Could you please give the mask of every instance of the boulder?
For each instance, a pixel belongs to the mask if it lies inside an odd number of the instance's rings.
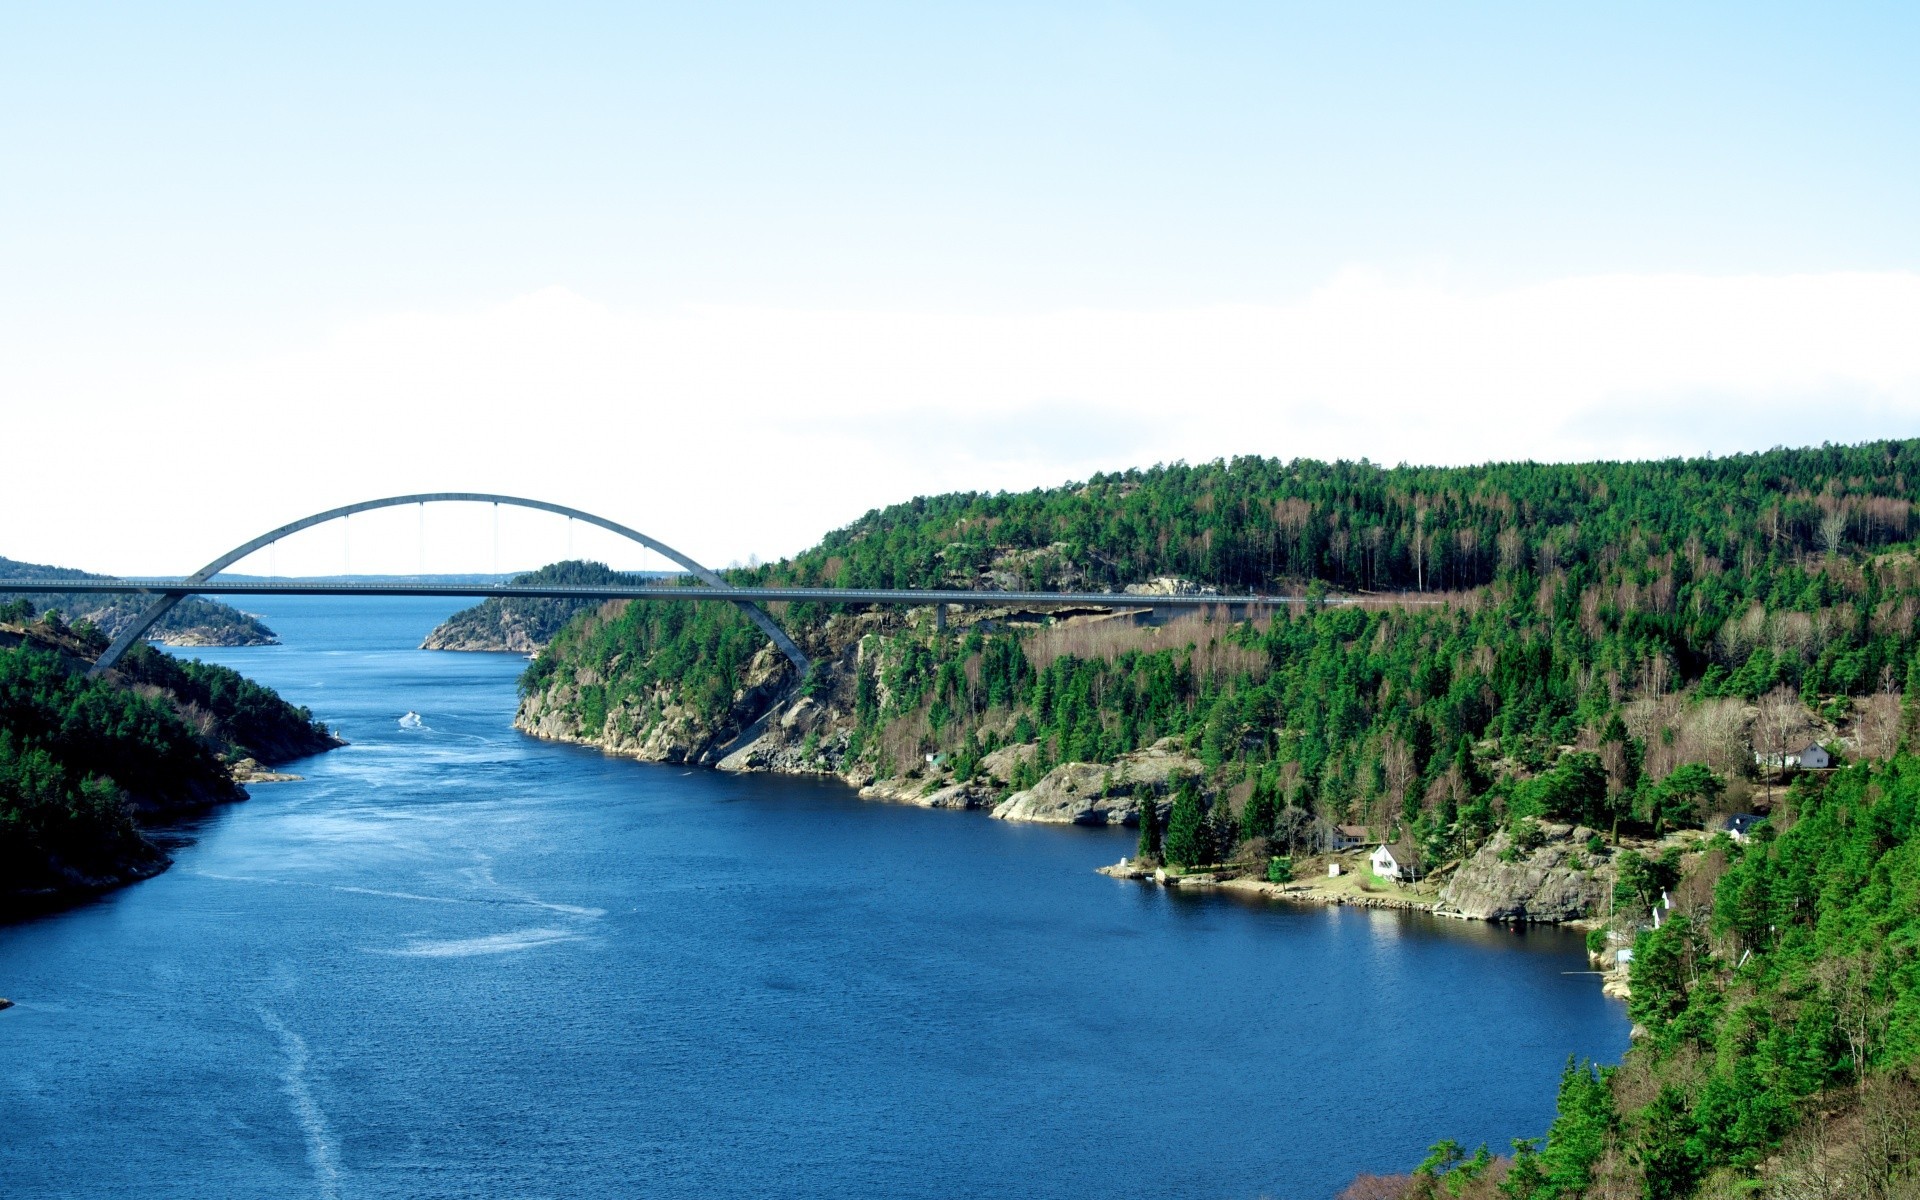
[[[1171,778],[1178,774],[1201,775],[1204,765],[1180,752],[1174,739],[1164,739],[1146,750],[1123,756],[1111,764],[1066,763],[1054,768],[1032,788],[1012,794],[992,811],[995,819],[1059,824],[1138,825],[1142,803],[1156,802],[1168,792]]]
[[[1513,843],[1509,830],[1499,830],[1480,850],[1458,868],[1441,892],[1436,911],[1469,919],[1555,923],[1602,915],[1608,910],[1614,879],[1610,861],[1590,862],[1584,845],[1595,832],[1583,826],[1542,825],[1543,842],[1532,850],[1506,862],[1502,855]]]

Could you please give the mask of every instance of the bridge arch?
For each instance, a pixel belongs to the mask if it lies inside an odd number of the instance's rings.
[[[653,550],[679,565],[710,587],[727,586],[717,574],[686,555],[641,532],[583,510],[527,498],[493,494],[448,492],[405,495],[360,502],[324,511],[278,527],[223,554],[184,580],[183,584],[205,583],[214,575],[260,549],[297,532],[367,511],[434,502],[471,502],[504,505],[547,512],[592,524]],[[157,596],[129,627],[119,634],[91,669],[96,674],[110,668],[186,595],[192,594],[189,589]],[[764,609],[752,601],[736,600],[737,607],[763,631],[804,677],[810,665],[807,657]]]

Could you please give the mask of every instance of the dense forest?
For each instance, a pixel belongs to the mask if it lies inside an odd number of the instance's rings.
[[[860,618],[796,604],[780,618],[822,666],[810,692],[846,691],[853,726],[836,770],[850,757],[884,775],[945,753],[963,769],[1001,744],[1032,744],[1021,784],[1063,761],[1103,762],[1167,736],[1185,740],[1222,782],[1252,779],[1278,803],[1375,824],[1413,823],[1441,859],[1478,838],[1519,787],[1573,749],[1598,759],[1603,782],[1531,801],[1546,815],[1657,826],[1698,817],[1707,794],[1745,802],[1757,754],[1787,755],[1806,739],[1846,739],[1859,753],[1891,750],[1920,607],[1920,566],[1906,540],[1911,502],[1901,498],[1920,443],[1881,443],[1661,464],[1530,465],[1438,470],[1255,460],[1133,472],[1024,496],[938,496],[872,514],[793,560],[736,574],[757,583],[936,584],[1116,585],[1177,572],[1220,587],[1302,593],[1316,599],[1238,624],[1219,614],[1156,627],[1121,621],[1068,624],[1025,634],[978,624],[936,636],[926,622]],[[667,704],[693,708],[718,732],[750,715],[731,711],[759,638],[727,609],[639,603],[618,616],[591,615],[561,635],[522,681],[530,693],[591,676],[569,693],[583,727],[644,725]],[[1661,784],[1686,763],[1715,774],[1683,794]],[[1339,590],[1354,583],[1409,585],[1391,596]],[[1355,575],[1357,545],[1377,548]]]
[[[1561,1081],[1556,1117],[1543,1139],[1520,1140],[1509,1158],[1443,1141],[1411,1177],[1358,1180],[1348,1194],[1395,1200],[1561,1200],[1585,1196],[1672,1200],[1766,1196],[1789,1200],[1883,1200],[1920,1195],[1920,959],[1920,757],[1905,754],[1797,781],[1785,803],[1743,844],[1719,835],[1684,876],[1667,880],[1674,904],[1665,923],[1641,931],[1634,946],[1629,1012],[1642,1035],[1615,1068],[1570,1061]]]
[[[1542,822],[1600,829],[1589,849],[1617,880],[1612,927],[1633,936],[1633,1016],[1647,1035],[1621,1068],[1570,1065],[1555,1126],[1514,1160],[1444,1144],[1391,1194],[1524,1196],[1912,1195],[1903,1157],[1884,1151],[1872,1190],[1806,1190],[1813,1113],[1882,1130],[1920,1110],[1905,1070],[1919,1047],[1903,1024],[1914,1001],[1907,827],[1920,797],[1920,765],[1897,752],[1920,735],[1920,565],[1912,523],[1920,441],[1648,463],[1518,464],[1442,469],[1248,459],[1126,472],[1030,493],[939,495],[876,511],[790,560],[731,574],[739,583],[1113,590],[1161,577],[1300,600],[1252,614],[1212,611],[1157,625],[1117,595],[1113,614],[956,613],[942,630],[930,616],[793,605],[775,614],[816,663],[778,702],[766,684],[784,665],[728,606],[641,603],[582,614],[525,673],[523,710],[541,729],[655,756],[699,758],[782,703],[776,727],[807,731],[780,765],[931,789],[969,780],[999,795],[1030,788],[1069,763],[1114,764],[1110,786],[1123,786],[1126,756],[1168,745],[1198,764],[1164,805],[1143,805],[1142,851],[1180,867],[1275,854],[1312,823],[1357,822],[1416,845],[1427,869],[1443,871],[1484,845],[1523,850]],[[1761,838],[1743,848],[1723,837],[1647,857],[1619,847],[1622,834],[1654,839],[1734,811],[1764,814]],[[1815,742],[1857,767],[1780,790],[1793,755]],[[1671,899],[1676,916],[1653,932],[1653,904]]]
[[[220,646],[273,644],[277,637],[261,620],[225,604],[196,597],[185,597],[158,621],[149,636],[166,644]],[[0,593],[0,605],[23,600],[37,611],[60,610],[69,620],[89,622],[112,639],[132,623],[152,598],[136,594]],[[22,562],[0,556],[0,578],[15,579],[78,580],[107,578],[81,571]]]
[[[36,614],[24,600],[0,605],[0,882],[0,915],[40,909],[152,874],[169,861],[139,827],[245,796],[231,776],[230,764],[245,757],[273,763],[340,744],[305,710],[292,707],[272,692],[223,667],[176,658],[138,646],[112,671],[95,678],[85,670],[108,642],[103,632],[84,621],[67,624],[58,613]]]

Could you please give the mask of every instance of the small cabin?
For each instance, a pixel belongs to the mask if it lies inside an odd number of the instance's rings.
[[[1765,818],[1759,814],[1745,813],[1736,813],[1730,815],[1720,822],[1718,828],[1728,834],[1732,840],[1738,843],[1746,843],[1749,839],[1752,827]]]
[[[1832,767],[1832,756],[1825,748],[1817,743],[1811,743],[1797,753],[1797,765],[1804,770],[1824,770]]]
[[[1336,861],[1328,863],[1328,878],[1336,878],[1341,876],[1343,872],[1341,864]]]
[[[1412,849],[1406,846],[1390,847],[1382,843],[1373,853],[1370,860],[1374,874],[1384,878],[1411,882],[1418,877],[1418,856]]]
[[[1344,824],[1335,826],[1331,838],[1331,850],[1339,852],[1357,848],[1369,841],[1369,831],[1365,825]]]

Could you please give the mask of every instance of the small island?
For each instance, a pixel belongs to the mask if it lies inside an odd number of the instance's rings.
[[[148,639],[172,646],[205,647],[248,646],[277,644],[277,635],[258,618],[225,604],[198,597],[184,597],[151,628]],[[35,612],[58,611],[69,621],[87,621],[111,640],[134,622],[151,598],[135,593],[106,594],[0,593],[0,605],[24,600]],[[13,579],[85,580],[109,577],[71,569],[17,561],[0,556],[0,576]]]
[[[502,652],[533,653],[543,648],[559,630],[580,615],[602,604],[600,600],[559,598],[493,597],[453,615],[430,632],[422,643],[421,649],[474,652]],[[607,586],[658,582],[655,577],[618,572],[598,562],[567,560],[512,577],[510,584],[521,586]]]

